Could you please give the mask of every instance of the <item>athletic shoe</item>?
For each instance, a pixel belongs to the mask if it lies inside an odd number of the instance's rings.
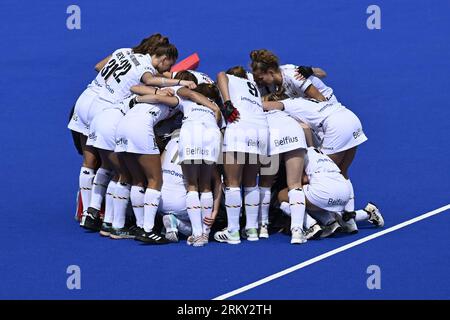
[[[246,237],[248,241],[257,241],[259,240],[258,233],[257,229],[255,228],[250,228],[245,230]]]
[[[167,244],[171,242],[165,238],[161,235],[152,231],[147,233],[144,229],[144,232],[140,234],[135,237],[135,240],[138,241],[148,244]]]
[[[323,229],[321,228],[319,224],[316,223],[307,230],[306,229],[305,236],[307,240],[314,239],[319,239],[322,233],[323,233]]]
[[[384,219],[379,210],[375,204],[369,202],[365,208],[364,210],[369,214],[369,218],[368,221],[377,227],[383,227],[384,225]]]
[[[216,232],[214,235],[214,239],[219,242],[226,242],[229,244],[238,244],[242,241],[240,241],[239,231],[234,231],[236,232],[231,233],[225,228],[224,230]]]
[[[145,232],[143,228],[136,226],[138,225],[134,225],[129,228],[130,235],[134,236],[135,237],[141,235]]]
[[[135,237],[133,231],[126,227],[122,227],[124,228],[111,228],[110,237],[111,238],[116,240],[123,239],[134,239]]]
[[[165,238],[171,242],[177,242],[179,241],[178,234],[177,232],[173,231],[167,232],[166,230]]]
[[[351,212],[349,216],[345,211],[342,216],[338,214],[336,214],[336,218],[338,222],[341,226],[342,228],[342,232],[350,234],[354,234],[358,233],[358,228],[355,221],[354,216],[353,217],[354,212]]]
[[[83,227],[84,229],[84,226],[86,218],[86,212],[83,212],[81,216],[80,222],[79,223],[80,227]]]
[[[100,218],[100,211],[90,206],[87,210],[84,221],[83,227],[90,230],[95,231],[100,231],[102,224],[102,222]]]
[[[291,244],[299,244],[306,243],[307,241],[307,240],[304,233],[302,229],[298,227],[296,227],[291,230],[292,235],[291,238]]]
[[[102,236],[109,237],[112,230],[112,223],[103,222],[103,223],[100,230],[100,235]]]
[[[205,244],[204,238],[202,233],[202,235],[198,236],[194,236],[192,235],[187,238],[187,245],[191,246],[196,247],[204,246]]]
[[[342,231],[342,227],[340,225],[337,221],[335,221],[331,223],[323,228],[323,231],[320,237],[321,238],[326,238],[334,234]]]
[[[265,239],[269,238],[268,227],[268,225],[266,224],[262,224],[259,230],[259,238],[267,238]]]
[[[171,214],[167,214],[162,217],[163,224],[166,231],[169,230],[177,230],[177,220],[175,216]]]

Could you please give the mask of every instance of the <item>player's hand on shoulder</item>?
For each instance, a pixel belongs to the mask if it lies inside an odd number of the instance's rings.
[[[180,82],[180,86],[181,85],[190,89],[194,89],[198,86],[192,81],[183,80]]]
[[[297,67],[294,75],[295,79],[299,81],[304,81],[309,77],[314,74],[312,67],[304,66],[301,66]]]
[[[175,93],[174,89],[173,89],[169,87],[167,88],[159,89],[157,93],[164,96],[169,96],[171,97],[175,95]]]

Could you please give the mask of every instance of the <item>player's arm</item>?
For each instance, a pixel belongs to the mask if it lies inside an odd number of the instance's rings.
[[[312,68],[314,76],[318,77],[319,78],[325,78],[327,75],[327,73],[322,69],[318,67],[314,67]]]
[[[156,94],[161,95],[174,96],[175,91],[171,88],[166,88],[162,89],[150,86],[144,85],[135,85],[137,86],[132,86],[130,89],[131,92],[136,94],[139,95],[149,95]]]
[[[225,72],[219,72],[217,76],[217,85],[220,92],[222,96],[223,101],[227,101],[230,100],[229,87],[228,88],[229,81],[227,76]]]
[[[99,62],[95,65],[95,69],[97,72],[101,72],[99,71],[104,67],[111,57],[111,55],[108,56]]]
[[[170,107],[176,107],[179,103],[178,97],[172,96],[159,95],[151,94],[141,96],[137,96],[133,99],[135,103],[157,103],[164,104]]]
[[[229,80],[225,72],[220,72],[217,76],[217,85],[222,97],[224,102],[222,110],[226,119],[229,124],[239,119],[239,111],[234,106],[231,100],[229,90]]]
[[[218,168],[215,166],[212,172],[213,194],[213,208],[212,212],[211,217],[205,217],[203,222],[207,225],[211,227],[213,224],[218,214],[222,197],[222,183]]]
[[[295,79],[299,81],[304,81],[308,78],[313,75],[319,78],[324,78],[327,76],[326,72],[322,69],[318,67],[304,66],[298,66],[295,72]]]
[[[305,135],[306,143],[307,141],[307,146],[309,147],[314,145],[312,133],[311,129],[308,125],[304,123],[299,121],[299,123],[303,130]]]
[[[181,80],[175,79],[168,79],[164,77],[154,77],[150,72],[146,72],[142,75],[141,80],[141,82],[149,86],[163,87],[176,86],[183,86],[191,89],[195,89],[196,88],[196,84],[192,81]]]
[[[307,97],[315,99],[319,101],[326,101],[325,97],[321,94],[317,88],[312,84],[304,91],[304,92]]]
[[[281,102],[277,101],[265,101],[261,104],[263,104],[263,107],[264,111],[277,110],[284,110],[284,106]]]
[[[178,89],[177,93],[181,98],[190,100],[194,102],[202,105],[210,109],[214,112],[216,119],[218,123],[221,121],[221,114],[220,109],[218,106],[203,95],[187,88],[181,88],[179,89]]]

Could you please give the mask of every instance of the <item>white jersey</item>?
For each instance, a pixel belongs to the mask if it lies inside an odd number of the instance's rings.
[[[305,157],[305,172],[308,177],[310,181],[314,179],[314,175],[319,174],[323,174],[329,176],[333,176],[340,175],[340,170],[336,164],[326,155],[317,149],[312,147],[308,147]]]
[[[96,77],[88,86],[88,88],[92,89],[94,91],[98,94],[99,94],[101,90],[105,85],[105,78],[102,74],[108,75],[105,68],[111,63],[111,59],[114,59],[114,56],[120,53],[123,55],[128,55],[132,53],[132,49],[130,48],[122,48],[115,51],[114,51],[111,57],[105,65],[98,73]]]
[[[285,94],[292,98],[301,97],[305,96],[304,93],[307,89],[312,83],[311,80],[308,79],[300,81],[295,79],[296,70],[298,66],[290,64],[280,66],[280,68],[283,80],[282,86],[285,91]]]
[[[327,86],[322,80],[317,77],[313,75],[309,77],[308,78],[317,89],[328,101],[337,102],[338,102],[336,97],[335,96],[332,88]]]
[[[136,117],[142,118],[142,116],[151,115],[151,123],[148,124],[154,126],[159,122],[166,119],[172,117],[179,110],[178,106],[174,107],[170,107],[164,104],[159,104],[139,103],[134,105],[134,107],[127,112],[127,118]],[[133,95],[123,100],[119,105],[122,104],[125,110],[131,100],[137,95]],[[120,108],[122,111],[124,109]]]
[[[163,179],[162,189],[167,190],[174,192],[169,196],[180,195],[186,195],[185,180],[182,171],[181,165],[178,164],[178,146],[179,138],[174,136],[168,143],[165,148],[165,152],[164,159],[162,163],[162,167]]]
[[[114,52],[111,58],[101,71],[100,74],[105,80],[104,87],[101,88],[99,95],[100,98],[111,103],[116,103],[124,99],[130,95],[130,88],[141,83],[141,79],[144,73],[148,72],[154,75],[158,74],[156,70],[152,65],[151,55],[135,54],[128,49],[119,49]]]
[[[346,109],[344,106],[339,103],[333,103],[329,101],[320,102],[312,99],[296,98],[291,98],[280,101],[284,106],[284,111],[297,120],[305,123],[309,125],[315,132],[323,131],[322,127],[325,119],[332,114],[339,111]]]
[[[230,98],[234,106],[238,109],[240,116],[239,123],[244,122],[242,123],[248,122],[259,125],[260,124],[266,126],[266,118],[262,106],[261,95],[256,84],[252,81],[227,74],[229,83],[228,85]]]
[[[216,121],[214,112],[209,108],[202,105],[196,103],[190,100],[184,99],[176,94],[179,100],[179,110],[184,113],[183,123],[187,121],[196,121],[204,123],[213,127],[218,125]],[[174,87],[175,93],[182,87]]]

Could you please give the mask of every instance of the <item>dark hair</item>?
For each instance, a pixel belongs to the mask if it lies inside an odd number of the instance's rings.
[[[274,92],[276,93],[271,93],[267,95],[267,101],[277,101],[284,100],[290,98],[283,92]]]
[[[198,81],[194,74],[186,70],[182,71],[178,71],[174,78],[174,79],[190,81],[192,81],[196,84],[198,84]]]
[[[178,51],[176,47],[172,44],[164,44],[157,46],[154,50],[151,55],[155,55],[158,57],[165,55],[170,59],[172,59],[176,60],[178,57]]]
[[[216,85],[212,84],[202,83],[197,86],[193,91],[195,91],[201,94],[215,102],[218,106],[221,106],[222,104],[221,96],[219,91]]]
[[[278,70],[279,66],[279,61],[277,56],[272,52],[266,49],[261,49],[259,50],[255,50],[251,51],[250,55],[251,61],[251,65],[252,71],[254,71],[258,70],[263,72],[267,72],[269,69],[273,69]]]
[[[156,33],[142,40],[140,44],[132,49],[134,53],[143,54],[148,54],[152,55],[156,47],[160,45],[169,44],[169,39],[166,37],[158,33]]]
[[[248,79],[247,73],[243,66],[234,66],[226,71],[226,74],[232,75],[241,78]]]

